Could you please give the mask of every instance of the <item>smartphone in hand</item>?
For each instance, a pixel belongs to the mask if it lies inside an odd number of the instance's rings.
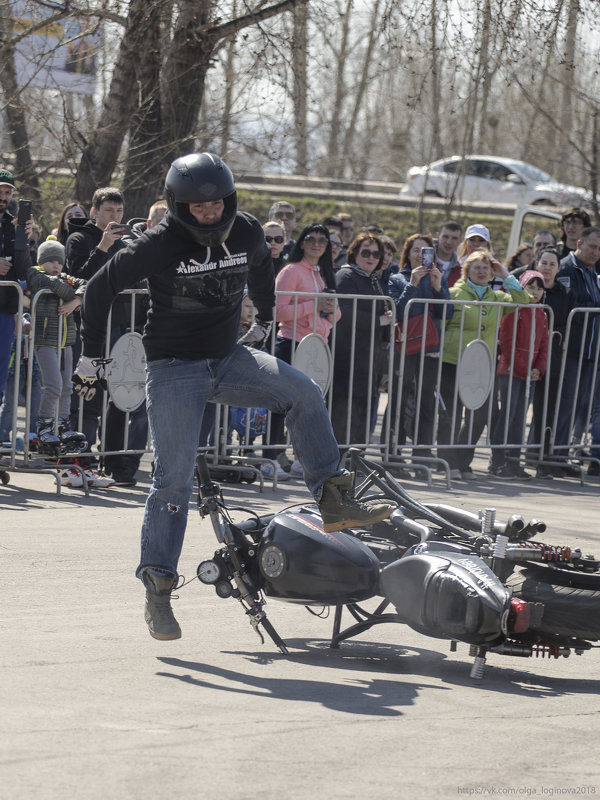
[[[31,219],[32,201],[20,199],[18,204],[17,221],[17,225],[15,235],[15,250],[23,251],[28,249],[28,240],[24,225]]]
[[[20,199],[18,204],[17,221],[17,225],[23,226],[30,220],[32,209],[32,201]]]
[[[421,250],[421,263],[424,268],[431,270],[433,266],[435,257],[434,247],[422,247]]]

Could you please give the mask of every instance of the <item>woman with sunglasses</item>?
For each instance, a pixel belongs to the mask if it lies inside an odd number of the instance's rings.
[[[262,226],[265,236],[265,240],[271,251],[275,277],[281,270],[285,263],[285,259],[283,252],[285,241],[285,232],[281,223],[274,221],[268,221]]]
[[[334,317],[339,319],[340,311],[333,297],[315,299],[282,294],[287,291],[311,293],[336,292],[329,231],[324,225],[313,223],[303,229],[293,247],[286,264],[276,277],[275,285],[276,295],[276,318],[279,326],[274,355],[289,364],[292,360],[293,343],[298,343],[306,336],[314,332],[320,334],[327,340],[333,325]],[[281,444],[285,441],[284,432],[284,415],[272,413],[269,445]],[[294,461],[291,468],[292,475],[302,476],[302,471],[299,462]],[[264,450],[265,457],[276,460],[278,454],[277,450]],[[272,477],[272,466],[268,463],[261,468],[267,477]],[[284,479],[289,476],[278,468],[277,479]]]
[[[377,234],[365,231],[358,234],[347,249],[347,264],[336,273],[337,294],[354,295],[371,295],[382,298],[376,301],[338,298],[342,317],[336,328],[335,341],[335,355],[332,400],[332,423],[340,447],[368,442],[370,438],[372,410],[377,401],[379,378],[378,369],[378,356],[385,331],[389,331],[393,313],[384,299],[376,272],[382,266],[384,255],[384,244]]]
[[[427,314],[433,322],[438,333],[438,343],[426,345],[423,359],[420,352],[405,356],[402,380],[399,416],[397,420],[397,401],[401,367],[400,352],[395,353],[393,384],[388,391],[388,408],[391,415],[391,431],[397,431],[397,444],[402,446],[409,435],[413,443],[413,456],[431,459],[435,416],[435,394],[439,365],[439,342],[442,324],[453,315],[453,305],[413,303],[409,307],[409,317]],[[450,299],[447,278],[443,277],[435,259],[430,266],[423,266],[422,248],[433,248],[433,238],[428,234],[415,233],[406,239],[399,262],[400,270],[389,278],[388,293],[394,299],[397,322],[403,324],[405,310],[409,301],[419,299]],[[409,423],[407,412],[410,397],[415,397],[415,420]],[[427,321],[423,316],[423,332],[427,330]],[[418,428],[414,425],[418,414]]]

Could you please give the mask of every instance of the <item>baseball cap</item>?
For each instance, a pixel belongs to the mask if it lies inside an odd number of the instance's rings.
[[[489,231],[487,227],[481,224],[473,224],[467,228],[465,235],[465,240],[475,236],[479,236],[485,240],[489,245],[490,241],[490,235]]]
[[[12,173],[5,169],[0,169],[0,185],[7,185],[13,188],[16,188],[14,182],[14,177]]]
[[[535,270],[527,270],[520,275],[518,279],[522,286],[526,287],[529,282],[535,279],[539,280],[543,286],[544,284],[544,279],[543,275],[539,272]]]

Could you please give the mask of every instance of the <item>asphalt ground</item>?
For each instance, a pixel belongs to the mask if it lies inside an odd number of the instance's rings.
[[[600,797],[598,651],[556,660],[490,657],[483,682],[469,679],[471,662],[466,645],[451,653],[446,642],[422,636],[399,624],[379,625],[334,650],[328,647],[333,619],[314,617],[302,607],[269,601],[268,616],[291,650],[286,658],[268,640],[262,645],[235,599],[220,600],[211,588],[194,581],[180,590],[174,608],[183,630],[182,640],[161,643],[149,637],[143,618],[143,587],[134,577],[148,472],[144,467],[134,489],[65,490],[57,497],[51,476],[12,472],[10,484],[0,487],[0,549],[2,557],[2,642],[0,696],[0,796],[22,800],[102,800],[162,797],[239,798],[357,798],[550,797]],[[432,489],[415,480],[405,484],[420,499],[436,499],[475,510],[496,506],[499,518],[515,512],[547,521],[546,541],[600,552],[598,478],[581,487],[575,479],[504,484],[479,472],[479,484],[457,484],[449,491],[436,475]],[[248,486],[223,486],[227,502],[263,513],[309,499],[301,480],[292,480],[275,491]],[[200,520],[193,499],[180,571],[191,580],[200,561],[211,556],[216,544],[209,522]]]

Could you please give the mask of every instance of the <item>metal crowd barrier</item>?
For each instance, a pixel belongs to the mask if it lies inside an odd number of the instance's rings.
[[[343,413],[340,417],[333,380],[323,389],[325,405],[338,431],[347,433],[337,437],[342,451],[351,446],[361,447],[390,466],[408,470],[431,483],[436,470],[450,486],[449,454],[453,451],[472,449],[491,456],[495,448],[508,448],[536,464],[560,464],[567,458],[579,458],[574,466],[583,481],[581,464],[594,459],[584,450],[590,442],[590,425],[600,432],[599,363],[600,337],[596,335],[593,353],[584,352],[587,330],[598,327],[600,309],[575,309],[570,316],[562,348],[558,385],[551,387],[548,379],[536,386],[527,376],[525,390],[527,400],[521,416],[519,442],[515,442],[506,423],[499,440],[491,442],[497,410],[496,370],[500,316],[496,318],[492,351],[482,345],[481,336],[490,307],[532,309],[533,305],[414,298],[406,305],[403,322],[405,328],[413,306],[420,303],[428,312],[435,305],[443,306],[442,321],[449,319],[451,306],[455,315],[460,315],[457,376],[450,393],[444,383],[444,357],[426,352],[424,341],[416,355],[406,355],[406,340],[402,338],[397,351],[392,340],[382,358],[373,346],[376,339],[376,305],[382,296],[335,295],[352,303],[350,362]],[[212,441],[201,443],[215,470],[255,470],[262,488],[261,464],[270,460],[263,455],[266,447],[281,454],[291,453],[289,439],[271,444],[272,414],[267,413],[264,430],[254,437],[251,411],[246,412],[246,432],[233,437],[227,407],[216,407],[217,422]],[[359,421],[361,441],[351,441],[348,435],[357,404],[353,392],[355,365],[367,358],[367,401]],[[128,450],[127,433],[130,411],[126,411],[121,449],[105,448],[108,397],[104,398],[100,425],[101,437],[94,454],[101,459],[110,455],[152,453],[151,441],[142,449]],[[12,470],[21,458],[24,467],[31,466],[35,456],[28,451],[27,435],[23,454],[16,452],[18,380],[13,391],[14,406],[11,447],[2,457]],[[463,348],[464,320],[466,306],[478,308],[478,336],[475,347]],[[530,398],[533,389],[543,392],[540,436],[532,437]],[[369,342],[358,340],[356,318],[366,304],[372,306]],[[335,375],[338,322],[334,322],[326,344],[331,372]],[[573,323],[577,318],[581,324],[581,346],[577,360],[568,354],[568,344],[574,339]],[[296,308],[292,327],[295,333],[298,303],[308,298],[332,297],[327,293],[297,293],[286,291],[280,293],[293,297]],[[419,439],[420,424],[426,407],[434,409],[430,435]],[[135,303],[146,290],[129,290],[121,294],[131,295],[130,329],[135,328]],[[484,430],[472,442],[475,412],[485,416]],[[536,329],[536,315],[532,313],[528,362],[531,367]],[[553,310],[543,306],[548,315],[549,342],[560,333],[554,330]],[[35,344],[35,313],[39,292],[32,302],[31,352]],[[567,409],[562,400],[567,391],[581,401]],[[107,323],[107,357],[114,335],[111,317]],[[298,366],[299,343],[293,338],[291,362]],[[441,324],[439,354],[444,352],[446,328]],[[278,326],[274,324],[268,349],[274,351]],[[546,375],[551,375],[552,347],[549,343]],[[511,378],[515,360],[516,335],[510,356]],[[556,431],[567,428],[567,440],[559,442]],[[28,429],[31,385],[27,392],[26,423]],[[22,312],[23,299],[19,284],[8,283],[19,291],[19,308]],[[551,415],[549,411],[551,391],[558,399]],[[310,363],[299,365],[313,378]],[[581,438],[581,442],[572,443],[571,431]],[[17,359],[21,356],[20,339],[17,335]],[[472,369],[483,359],[485,370]],[[396,320],[394,315],[389,331],[393,333]],[[512,315],[512,325],[517,326],[517,314]],[[512,382],[506,400],[511,403]]]

